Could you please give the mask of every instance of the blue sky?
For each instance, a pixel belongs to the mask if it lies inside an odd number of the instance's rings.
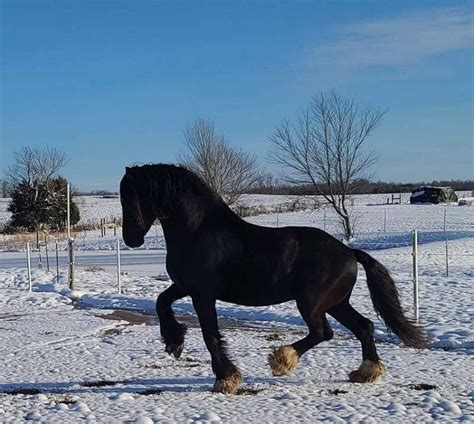
[[[294,119],[305,107],[313,94],[332,89],[365,105],[389,110],[382,124],[370,140],[369,147],[380,153],[380,161],[374,170],[376,179],[399,181],[474,178],[473,127],[473,85],[474,3],[470,1],[177,1],[66,0],[1,0],[1,94],[0,171],[10,164],[13,152],[22,146],[55,146],[66,152],[72,160],[63,173],[80,189],[116,189],[125,166],[133,163],[174,162],[182,148],[183,128],[198,117],[210,118],[232,143],[256,154],[263,165],[274,172],[279,170],[265,161],[270,135],[283,119]]]

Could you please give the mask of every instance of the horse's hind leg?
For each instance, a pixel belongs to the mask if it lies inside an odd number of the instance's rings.
[[[315,307],[308,299],[297,299],[297,306],[309,329],[309,334],[291,345],[282,346],[274,349],[268,358],[270,366],[274,376],[278,376],[290,374],[298,364],[299,358],[311,348],[324,341],[330,340],[333,336],[333,332],[323,312],[318,311],[318,307]]]
[[[218,327],[217,316],[215,306],[215,300],[205,299],[199,299],[193,298],[193,304],[197,313],[206,347],[210,353],[212,362],[212,368],[216,378],[213,390],[215,392],[232,394],[236,392],[242,380],[242,375],[235,365],[231,361],[228,357],[225,346],[225,342],[219,332]]]
[[[174,283],[157,297],[156,308],[160,323],[160,329],[162,340],[165,344],[165,351],[168,353],[173,355],[177,358],[179,358],[183,350],[184,338],[186,327],[177,321],[175,317],[171,306],[173,302],[187,295]]]
[[[374,327],[373,323],[362,315],[351,306],[347,300],[328,310],[328,313],[353,333],[361,343],[362,349],[362,363],[358,369],[353,371],[348,375],[351,382],[365,383],[370,382],[376,382],[380,380],[384,373],[384,366],[380,360],[377,353],[374,341]]]

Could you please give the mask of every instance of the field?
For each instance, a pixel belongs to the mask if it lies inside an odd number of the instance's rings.
[[[210,394],[214,378],[190,300],[186,298],[174,304],[176,313],[189,327],[182,359],[175,361],[165,353],[154,312],[156,296],[170,284],[165,279],[164,251],[165,245],[160,227],[151,229],[143,249],[130,252],[122,245],[122,256],[130,258],[122,267],[122,293],[118,295],[114,261],[106,259],[116,244],[113,236],[99,237],[96,231],[76,238],[77,258],[85,260],[77,269],[75,291],[68,290],[65,267],[60,267],[59,281],[54,272],[36,268],[38,252],[33,253],[33,292],[28,291],[27,270],[14,261],[25,259],[21,246],[0,253],[0,353],[2,358],[0,372],[0,422],[21,422],[28,419],[44,422],[236,422],[431,422],[474,421],[473,361],[474,341],[474,208],[451,205],[385,205],[387,195],[357,196],[352,210],[357,221],[357,233],[352,245],[367,250],[388,268],[396,282],[408,314],[412,315],[412,282],[411,229],[419,230],[420,319],[431,340],[431,348],[421,351],[401,346],[374,313],[362,269],[352,298],[355,308],[375,322],[378,351],[388,370],[381,384],[350,384],[346,375],[360,364],[360,343],[344,328],[333,320],[334,339],[318,346],[304,355],[293,375],[273,378],[266,359],[272,347],[290,343],[306,335],[306,328],[293,303],[260,308],[241,307],[220,302],[217,309],[231,354],[244,374],[244,383],[238,395]],[[296,199],[276,196],[246,196],[243,201],[248,205],[262,205],[273,213],[246,218],[253,223],[269,226],[299,225],[316,226],[338,235],[337,218],[327,208],[313,209],[308,198],[308,209],[296,212],[275,213],[274,206]],[[81,208],[84,220],[121,216],[118,199],[85,199]],[[446,246],[448,246],[449,275],[446,277]]]

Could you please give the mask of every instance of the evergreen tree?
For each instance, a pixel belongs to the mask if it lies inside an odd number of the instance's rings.
[[[25,181],[22,181],[13,188],[11,195],[11,200],[7,210],[12,213],[11,220],[9,224],[10,227],[18,229],[23,229],[29,231],[34,231],[42,229],[47,219],[47,211],[41,206],[44,202],[45,190],[38,190],[31,184]]]
[[[8,208],[12,215],[9,225],[12,228],[21,229],[25,229],[29,231],[37,231],[45,229],[52,230],[62,230],[66,228],[67,212],[67,180],[62,177],[50,178],[47,182],[32,182],[22,181],[15,186],[12,191],[12,198]],[[72,198],[70,207],[71,225],[75,224],[80,220],[79,210]]]
[[[66,228],[67,222],[67,180],[60,176],[49,181],[48,188],[49,195],[48,198],[48,203],[46,206],[48,209],[48,227],[52,230],[62,230]],[[76,224],[80,219],[80,215],[79,210],[75,202],[71,198],[70,207],[70,217],[71,225]]]

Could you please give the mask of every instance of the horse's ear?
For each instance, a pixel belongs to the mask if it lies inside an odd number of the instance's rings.
[[[126,168],[126,175],[129,176],[130,176],[131,172],[130,173],[131,169],[130,167],[126,167],[125,170]]]

